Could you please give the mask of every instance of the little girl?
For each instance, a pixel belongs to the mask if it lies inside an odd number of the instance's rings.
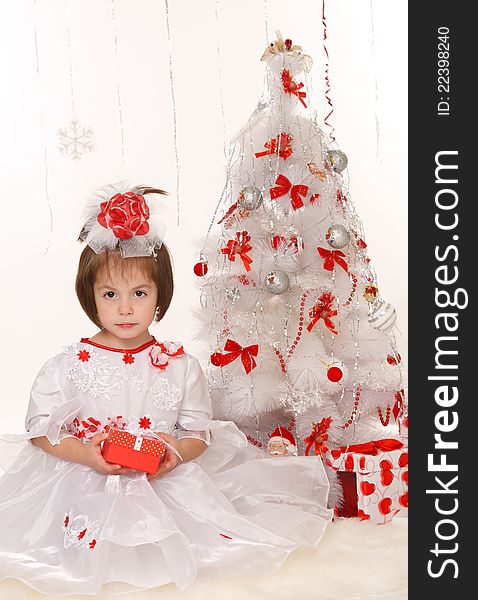
[[[23,434],[2,436],[3,441],[20,444],[18,456],[0,480],[0,579],[13,577],[47,594],[98,594],[106,582],[123,582],[122,591],[151,588],[173,582],[182,590],[194,581],[207,582],[241,574],[264,574],[276,571],[298,545],[317,545],[332,516],[327,507],[328,481],[319,457],[273,457],[251,446],[233,423],[213,420],[207,383],[197,360],[185,351],[180,343],[156,340],[147,330],[153,321],[160,321],[169,307],[173,291],[172,270],[168,250],[162,242],[164,229],[157,215],[159,189],[141,187],[129,188],[124,183],[98,190],[89,201],[80,239],[86,243],[79,262],[75,289],[82,307],[99,332],[72,344],[44,364],[33,384]],[[105,461],[101,448],[111,428],[123,429],[139,437],[153,432],[167,443],[166,455],[154,475]]]

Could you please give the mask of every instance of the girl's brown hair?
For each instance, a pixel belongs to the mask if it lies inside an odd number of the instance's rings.
[[[157,304],[159,308],[155,316],[155,322],[160,322],[170,305],[174,289],[172,265],[168,247],[163,243],[160,247],[156,247],[154,251],[156,256],[146,256],[123,258],[119,250],[108,250],[98,255],[88,245],[83,249],[79,262],[75,287],[77,296],[83,309],[92,322],[101,329],[102,325],[99,320],[94,295],[94,285],[100,272],[104,272],[109,275],[112,270],[119,270],[120,275],[127,277],[136,268],[142,272],[149,280],[155,283],[158,291]],[[150,193],[167,194],[163,190],[144,186],[135,187],[135,192],[144,195]],[[83,232],[79,236],[79,241],[82,241]]]

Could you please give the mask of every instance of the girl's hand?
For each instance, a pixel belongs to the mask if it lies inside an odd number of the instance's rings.
[[[161,477],[176,467],[179,462],[182,462],[177,455],[166,445],[166,452],[164,457],[159,466],[158,471],[154,474],[148,474],[146,478],[150,481],[157,479]],[[167,442],[178,451],[180,445],[178,440],[172,436],[165,433],[161,432],[157,434]]]
[[[120,465],[107,462],[103,457],[101,453],[101,448],[100,444],[108,437],[108,433],[97,433],[89,441],[84,444],[84,458],[83,463],[92,468],[101,474],[108,475],[118,475],[127,474],[135,470],[123,467]]]

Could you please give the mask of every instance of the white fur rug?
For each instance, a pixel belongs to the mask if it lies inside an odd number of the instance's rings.
[[[299,550],[292,554],[279,572],[272,576],[264,577],[234,578],[211,584],[194,585],[182,592],[172,585],[145,591],[129,592],[115,597],[127,600],[340,600],[407,600],[407,556],[408,518],[396,518],[391,524],[377,525],[352,519],[340,520],[330,525],[319,547],[315,550]],[[41,600],[47,598],[59,600],[72,597],[76,600],[91,600],[94,596],[75,595],[71,596],[45,596],[15,580],[9,579],[0,582],[0,600]],[[110,598],[113,590],[117,593],[121,590],[120,584],[108,584],[99,598]]]

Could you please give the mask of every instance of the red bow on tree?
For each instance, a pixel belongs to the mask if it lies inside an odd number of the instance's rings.
[[[285,160],[290,157],[293,152],[292,148],[290,145],[293,139],[291,135],[283,132],[273,138],[267,141],[264,146],[267,150],[255,154],[256,158],[274,154],[278,154],[282,158]]]
[[[313,423],[312,430],[308,437],[305,438],[304,441],[307,445],[305,451],[305,455],[308,456],[310,448],[314,445],[314,449],[316,456],[325,453],[328,449],[324,442],[324,441],[328,440],[328,434],[326,433],[330,426],[332,420],[331,416],[323,419],[320,423]]]
[[[332,271],[334,268],[334,263],[336,263],[340,266],[348,273],[348,266],[344,259],[345,255],[342,251],[338,250],[331,251],[317,246],[317,250],[321,257],[325,259],[323,267],[325,270]]]
[[[221,248],[221,252],[228,255],[228,259],[231,261],[235,261],[236,254],[240,256],[246,270],[247,271],[251,270],[250,264],[254,261],[246,254],[252,249],[252,246],[248,243],[251,238],[247,231],[236,232],[235,239],[229,240],[225,248]]]
[[[211,355],[210,360],[213,365],[216,366],[222,367],[232,362],[240,356],[246,373],[249,374],[256,366],[256,362],[254,357],[258,355],[258,350],[259,346],[256,344],[245,347],[244,348],[234,341],[230,339],[227,339],[224,347],[224,351],[230,354],[224,354],[221,352],[217,352]]]
[[[292,78],[290,71],[286,69],[282,70],[282,81],[285,94],[286,93],[296,95],[305,108],[308,108],[304,100],[306,96],[306,92],[300,91],[305,85],[301,82],[297,84]]]
[[[326,326],[332,333],[337,334],[334,323],[331,321],[330,317],[337,316],[337,311],[330,309],[335,298],[330,292],[324,292],[309,312],[309,317],[313,320],[307,325],[307,330],[310,332],[320,318],[323,318]]]
[[[279,186],[270,189],[270,195],[271,199],[276,199],[287,194],[290,195],[292,202],[292,207],[295,211],[304,206],[301,196],[306,197],[308,190],[308,186],[300,184],[298,185],[292,185],[291,181],[286,177],[280,173],[275,183]]]

